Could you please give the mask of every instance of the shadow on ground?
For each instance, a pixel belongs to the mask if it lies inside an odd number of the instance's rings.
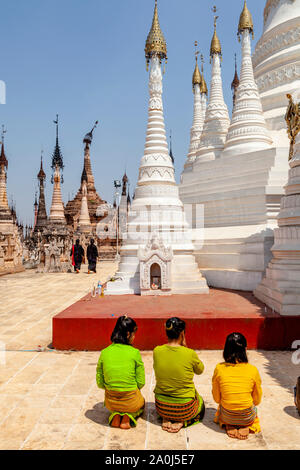
[[[108,427],[108,419],[110,415],[110,412],[104,407],[104,403],[102,402],[98,402],[100,403],[96,403],[93,407],[93,409],[87,410],[85,413],[86,418],[94,422],[95,423]]]

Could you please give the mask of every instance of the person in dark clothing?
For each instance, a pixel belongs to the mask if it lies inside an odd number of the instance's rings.
[[[295,404],[297,408],[299,414],[300,416],[300,377],[298,377],[297,382],[295,389]]]
[[[88,272],[89,274],[91,270],[92,271],[96,273],[96,266],[98,255],[98,251],[93,239],[91,239],[90,244],[87,249],[88,268]]]
[[[75,244],[72,246],[72,250],[71,251],[70,256],[72,256],[72,264],[74,267],[74,271],[78,273],[79,273],[84,256],[84,250],[80,243],[79,239],[77,239]]]

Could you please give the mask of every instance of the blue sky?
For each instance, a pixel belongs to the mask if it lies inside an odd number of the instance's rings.
[[[38,187],[36,177],[39,169],[41,150],[44,150],[44,167],[47,174],[46,193],[48,213],[51,202],[51,158],[55,143],[55,127],[53,121],[58,112],[60,121],[60,143],[65,163],[63,193],[64,202],[74,195],[79,187],[83,161],[83,137],[98,119],[100,124],[95,132],[91,152],[92,164],[97,190],[102,198],[112,202],[113,180],[121,178],[126,167],[133,193],[137,178],[139,164],[143,153],[147,118],[148,78],[145,67],[144,44],[152,22],[154,0],[10,0],[1,2],[1,58],[0,77],[7,85],[7,103],[0,106],[0,124],[6,125],[6,153],[9,161],[8,184],[8,198],[14,197],[20,219],[25,223],[32,223],[34,195]],[[237,39],[237,27],[244,0],[158,0],[160,23],[167,42],[169,59],[164,80],[164,104],[167,133],[172,129],[176,176],[179,180],[188,149],[190,128],[192,123],[193,96],[191,82],[194,66],[194,41],[198,40],[199,48],[205,57],[205,77],[208,84],[210,80],[209,47],[213,31],[213,14],[210,10],[215,3],[219,9],[218,33],[223,49],[222,69],[225,101],[231,111],[232,99],[230,87],[234,72],[234,55],[236,51],[240,65],[240,45]],[[248,0],[248,7],[252,13],[255,26],[254,47],[262,32],[264,0]]]

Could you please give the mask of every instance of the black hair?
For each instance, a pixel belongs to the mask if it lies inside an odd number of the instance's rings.
[[[166,326],[166,333],[168,338],[171,339],[178,339],[182,331],[186,331],[185,330],[186,325],[184,321],[176,317],[171,317],[173,318],[168,319],[165,326]]]
[[[223,355],[225,362],[233,364],[240,363],[248,363],[247,352],[246,354],[247,341],[244,335],[240,333],[235,332],[227,336],[223,353]]]
[[[78,238],[76,241],[76,245],[79,245],[80,241]]]
[[[118,319],[115,326],[111,336],[111,340],[113,343],[122,344],[129,344],[128,332],[129,333],[130,333],[129,337],[134,332],[136,332],[137,328],[136,322],[131,318],[130,318],[125,315],[118,318]]]
[[[94,243],[94,239],[91,239],[90,242],[93,246]]]

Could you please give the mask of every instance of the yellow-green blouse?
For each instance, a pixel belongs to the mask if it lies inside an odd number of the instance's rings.
[[[156,386],[154,391],[155,395],[159,400],[176,403],[185,403],[195,398],[196,389],[193,380],[194,374],[200,375],[204,371],[204,366],[194,350],[181,346],[171,346],[167,344],[155,348],[153,353],[154,363],[154,368],[156,380]]]
[[[108,390],[121,391],[131,391],[142,388],[145,384],[145,373],[143,361],[139,350],[130,345],[113,343],[102,351],[97,366],[96,381],[99,388],[103,388]]]

